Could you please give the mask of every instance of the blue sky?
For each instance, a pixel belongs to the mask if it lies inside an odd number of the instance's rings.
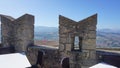
[[[17,18],[26,13],[31,14],[35,16],[35,26],[45,26],[54,27],[58,27],[58,16],[61,15],[62,15],[69,18],[74,20],[77,21],[81,20],[92,15],[96,13],[98,13],[98,21],[97,28],[100,29],[105,28],[116,29],[120,29],[120,0],[0,0],[0,14],[2,14],[9,15],[15,18]]]

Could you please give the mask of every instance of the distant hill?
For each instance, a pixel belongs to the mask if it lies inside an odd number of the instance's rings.
[[[53,40],[52,41],[56,40],[57,42],[58,38],[58,28],[56,27],[51,27],[41,26],[37,26],[36,28],[35,26],[34,32],[35,30],[34,34],[35,36],[35,40],[51,40],[49,41]]]
[[[56,27],[52,27],[40,26],[36,26],[35,28],[35,32],[58,32],[58,28]]]
[[[120,47],[120,30],[106,29],[100,29],[102,30],[98,30],[97,33],[97,46],[100,47],[107,47],[105,48],[112,47]]]
[[[97,42],[96,40],[97,46],[97,47],[104,48],[112,48],[110,47],[115,48],[116,48],[120,47],[120,30],[118,29],[98,29],[97,32],[97,40],[96,38]],[[34,34],[34,39],[37,40],[42,40],[55,41],[59,41],[59,39],[58,28],[56,27],[52,27],[40,26],[36,26],[34,30],[35,31]],[[1,29],[0,27],[0,31],[1,33]],[[0,36],[1,38],[1,34],[0,32]]]
[[[120,29],[99,29],[96,31],[100,32],[111,33],[113,33],[120,34]]]
[[[116,29],[118,30],[112,29],[98,29],[97,32],[97,39],[96,44],[97,42],[97,47],[103,48],[116,47],[120,47],[120,30]],[[59,36],[58,38],[59,35],[58,32],[58,28],[56,27],[52,27],[38,26],[40,27],[35,27],[35,40],[47,40],[58,41]]]

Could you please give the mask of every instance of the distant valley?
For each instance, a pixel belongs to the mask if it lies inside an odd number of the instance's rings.
[[[102,30],[97,30],[97,42],[96,40],[97,44],[97,47],[105,48],[103,47],[108,48],[110,47],[115,48],[120,47],[120,30],[106,29],[100,29]]]
[[[97,47],[104,48],[116,48],[120,47],[120,30],[106,29],[98,29],[97,32],[97,39],[96,44],[97,42]],[[39,26],[35,27],[35,40],[45,40],[52,41],[50,40],[54,41],[58,41],[59,39],[58,28],[56,27],[50,27]]]
[[[116,29],[112,30],[114,29],[98,29],[97,32],[97,37],[96,41],[98,49],[99,48],[116,48],[120,47],[120,30]],[[57,42],[58,44],[59,39],[58,28],[56,27],[50,27],[40,26],[36,26],[34,30],[34,40],[38,41],[39,42],[38,40],[42,41],[46,40],[44,41],[49,41],[50,43],[54,43],[55,40],[55,44]],[[0,36],[1,38],[1,33]],[[50,42],[51,41],[53,42]]]

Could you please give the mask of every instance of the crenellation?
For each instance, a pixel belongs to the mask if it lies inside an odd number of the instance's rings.
[[[95,62],[96,64],[96,57],[95,59],[96,55],[95,51],[96,45],[96,30],[97,18],[97,14],[96,14],[94,15],[93,15],[87,18],[82,20],[83,21],[76,22],[67,18],[68,17],[59,16],[59,25],[60,23],[59,28],[60,26],[59,31],[60,35],[59,36],[59,49],[61,49],[61,46],[63,42],[65,47],[66,46],[64,50],[65,51],[61,53],[62,56],[63,54],[65,58],[65,54],[67,55],[66,57],[69,56],[70,60],[70,68],[79,68],[87,65],[88,66],[90,66],[94,64]],[[75,37],[78,37],[79,38],[78,42],[75,42]],[[69,40],[71,43],[68,44],[68,43],[69,42],[64,40]],[[89,62],[94,62],[92,63],[88,65]],[[67,36],[63,38],[61,35],[65,36]],[[76,44],[74,43],[78,43],[78,45],[74,45]],[[66,53],[68,50],[69,54]],[[77,48],[75,47],[77,46]],[[92,56],[94,57],[91,57]]]
[[[87,68],[97,63],[96,52],[96,32],[97,18],[97,14],[91,16],[87,18],[77,22],[66,17],[59,15],[59,48],[57,48],[46,46],[35,46],[34,43],[34,16],[29,14],[26,14],[16,19],[13,18],[9,16],[4,15],[0,15],[1,16],[2,34],[2,47],[13,46],[14,46],[15,50],[15,52],[26,52],[27,56],[29,60],[32,65],[38,65],[38,62],[40,66],[46,68],[61,68],[62,63],[63,65],[63,60],[67,59],[67,62],[70,67],[71,68]]]
[[[22,51],[26,51],[26,47],[30,44],[32,44],[35,42],[33,41],[34,35],[34,16],[27,14],[24,15],[19,18],[15,19],[9,16],[6,17],[6,15],[2,15],[1,18],[2,27],[1,25],[2,33],[1,31],[2,35],[2,43],[3,47],[8,46],[14,46],[16,51],[21,52]]]

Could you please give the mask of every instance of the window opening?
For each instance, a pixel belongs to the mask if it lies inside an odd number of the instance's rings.
[[[75,36],[73,39],[74,42],[72,46],[73,47],[72,50],[75,51],[83,51],[81,50],[82,46],[82,38],[78,36]]]

